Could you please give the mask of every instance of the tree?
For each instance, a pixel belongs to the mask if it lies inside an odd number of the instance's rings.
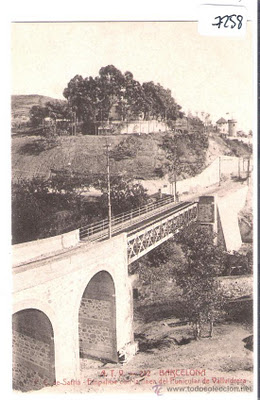
[[[182,148],[181,144],[182,140],[182,135],[178,134],[177,133],[174,137],[170,134],[168,134],[163,137],[162,145],[161,143],[160,147],[165,151],[167,161],[164,166],[171,175],[177,174],[181,174],[182,168],[180,161],[181,156],[184,154]]]
[[[64,97],[68,100],[69,105],[74,113],[75,113],[77,119],[79,120],[84,116],[85,112],[85,86],[83,77],[81,75],[77,75],[73,78],[72,78],[63,92]]]
[[[46,129],[45,121],[45,117],[49,117],[51,121],[51,126],[48,126],[48,129],[43,133],[49,133],[54,134],[58,133],[57,130],[57,120],[59,119],[72,120],[72,112],[67,102],[53,101],[49,101],[43,106],[41,105],[32,107],[29,112],[30,116],[31,125],[34,127],[38,127],[42,126]]]
[[[253,272],[253,254],[252,249],[248,248],[247,250],[242,253],[242,252],[233,251],[232,253],[227,253],[226,262],[226,268],[225,273],[228,275],[241,275],[252,274]]]
[[[137,157],[136,156],[141,147],[141,144],[139,139],[135,137],[131,136],[130,136],[125,139],[124,139],[117,145],[115,147],[110,153],[110,157],[117,161],[119,161],[125,159]]]
[[[222,309],[224,300],[219,282],[216,278],[223,273],[225,266],[225,254],[222,249],[214,245],[214,234],[209,230],[194,223],[181,231],[177,236],[177,243],[181,245],[182,250],[185,256],[186,261],[176,273],[176,282],[183,289],[182,299],[184,306],[184,311],[185,315],[194,326],[195,339],[201,338],[201,328],[203,323],[207,322],[210,326],[209,333],[211,337],[213,333],[213,326],[215,317],[218,311]]]
[[[63,92],[64,97],[67,99],[76,117],[76,125],[80,122],[84,122],[83,129],[89,132],[93,131],[93,125],[96,133],[97,124],[108,118],[109,112],[112,106],[120,95],[121,89],[124,79],[120,71],[110,64],[109,66],[101,68],[98,76],[94,78],[90,76],[84,79],[81,75],[76,75],[73,79],[72,78]]]
[[[111,192],[110,194],[112,210],[112,214],[115,215],[125,212],[127,212],[133,209],[141,207],[147,203],[148,199],[147,191],[143,187],[141,184],[133,182],[131,179],[127,179],[123,177],[119,176],[111,178]],[[107,186],[106,179],[102,178],[99,184],[101,189],[103,193],[100,199],[100,207],[102,208],[104,216],[107,216]]]
[[[42,221],[45,216],[45,212],[46,210],[44,198],[48,191],[46,185],[37,179],[33,179],[32,182],[24,180],[13,184],[12,189],[12,238],[13,244],[33,240],[39,237],[40,231],[40,221]],[[40,203],[37,198],[42,198]]]
[[[163,166],[170,176],[173,181],[182,175],[193,176],[201,172],[205,165],[206,155],[205,151],[208,147],[208,137],[202,132],[194,132],[192,133],[176,133],[173,135],[169,133],[163,137],[160,147],[165,151],[166,161]],[[188,153],[189,157],[186,157]]]
[[[144,91],[145,99],[145,104],[144,109],[145,115],[145,119],[150,119],[148,118],[152,117],[152,119],[157,119],[160,115],[160,114],[164,112],[162,100],[158,97],[156,86],[153,81],[149,81],[151,82],[144,82],[142,86]]]
[[[178,105],[173,98],[169,89],[165,89],[160,83],[155,84],[151,80],[150,82],[146,82],[142,85],[144,92],[145,98],[145,102],[144,109],[146,117],[152,116],[152,118],[156,119],[160,118],[165,121],[170,120],[176,120],[176,118],[182,117],[184,113],[181,113],[181,106]]]
[[[127,70],[124,75],[124,86],[120,97],[117,104],[117,111],[121,117],[123,121],[135,120],[139,118],[140,114],[144,112],[145,100],[145,94],[141,84],[133,78],[133,74]]]
[[[46,110],[47,108],[47,115],[50,117],[55,120],[58,119],[63,119],[68,118],[68,117],[70,114],[67,102],[65,103],[58,101],[54,101],[50,102],[47,102],[45,105]]]
[[[63,119],[72,121],[73,116],[70,107],[69,107],[67,102],[65,103],[57,101],[52,101],[54,102],[48,102],[44,105],[47,110],[47,116],[50,117],[53,122],[54,126],[54,134],[57,134],[57,121],[58,119],[65,120]]]
[[[96,133],[98,125],[104,121],[108,120],[111,108],[115,106],[120,119],[123,121],[139,118],[141,113],[145,119],[153,118],[170,119],[175,119],[181,116],[180,107],[173,98],[169,89],[165,89],[159,84],[148,82],[141,84],[135,79],[130,71],[123,73],[113,65],[108,65],[99,69],[99,75],[94,78],[90,76],[84,79],[81,75],[76,75],[68,84],[63,93],[76,117],[76,122],[80,121],[84,122],[86,131],[91,124],[94,124]]]
[[[48,110],[46,107],[38,106],[37,107],[36,105],[32,107],[29,112],[30,118],[31,123],[33,127],[37,127],[43,124],[44,119],[48,116]]]
[[[91,204],[86,203],[84,198],[81,194],[84,185],[84,191],[88,186],[88,179],[81,177],[70,177],[62,174],[59,176],[55,176],[48,180],[44,181],[42,179],[36,178],[30,180],[22,180],[13,184],[12,189],[12,238],[13,244],[34,240],[57,235],[78,228],[84,224],[94,222],[98,210]]]
[[[141,285],[151,285],[160,281],[162,285],[175,277],[175,268],[179,269],[184,264],[185,260],[183,253],[180,247],[176,243],[174,239],[170,239],[155,248],[135,262],[129,265],[129,274],[138,274]]]

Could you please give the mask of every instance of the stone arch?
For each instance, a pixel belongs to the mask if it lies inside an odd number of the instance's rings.
[[[79,310],[79,320],[78,324],[79,330],[79,350],[80,358],[92,358],[102,360],[107,360],[117,362],[116,323],[115,285],[112,276],[107,271],[103,270],[97,273],[91,278],[82,295]]]
[[[38,298],[32,297],[28,297],[28,298],[21,300],[14,300],[12,311],[13,314],[26,309],[36,309],[43,312],[48,318],[50,321],[54,331],[54,335],[55,337],[56,325],[56,321],[57,315],[56,317],[55,309],[49,304],[45,301]]]
[[[34,308],[23,308],[13,314],[12,322],[13,334],[13,388],[24,392],[32,390],[37,390],[47,386],[53,385],[55,378],[55,365],[54,342],[54,333],[52,324],[48,316],[41,310]]]

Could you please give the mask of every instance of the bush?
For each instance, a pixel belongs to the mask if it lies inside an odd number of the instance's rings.
[[[135,137],[131,136],[122,140],[111,152],[111,157],[115,159],[116,161],[120,161],[124,159],[133,158],[135,158],[137,154],[141,147],[141,145],[140,141]]]
[[[195,132],[193,133],[182,133],[168,134],[164,135],[162,143],[160,147],[165,151],[167,160],[163,167],[170,173],[172,173],[174,169],[178,177],[183,177],[194,176],[200,173],[205,167],[206,155],[206,151],[208,147],[208,136],[200,132]]]

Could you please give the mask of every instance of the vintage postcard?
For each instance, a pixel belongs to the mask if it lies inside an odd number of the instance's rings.
[[[225,399],[242,394],[251,400],[256,384],[254,377],[254,280],[253,221],[254,145],[253,44],[253,24],[236,11],[230,15],[216,16],[211,25],[217,29],[237,29],[245,23],[245,35],[238,36],[201,35],[196,21],[69,22],[12,22],[12,70],[11,123],[12,184],[12,270],[13,274],[12,313],[12,331],[13,347],[12,370],[13,394],[76,394],[99,395],[126,394],[177,397],[181,394],[192,396],[213,394]]]

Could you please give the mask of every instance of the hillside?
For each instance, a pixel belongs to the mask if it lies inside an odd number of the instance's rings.
[[[53,101],[60,101],[62,102],[63,100],[54,99],[54,98],[46,96],[38,95],[12,95],[11,98],[11,111],[12,119],[27,118],[28,120],[29,116],[29,112],[32,106],[38,105],[39,106],[43,106],[46,102]]]
[[[34,176],[41,176],[48,179],[51,168],[56,169],[68,168],[69,162],[71,170],[86,174],[106,172],[106,156],[105,151],[106,137],[102,136],[65,136],[51,139],[47,139],[35,136],[21,136],[17,135],[12,137],[12,159],[13,179],[24,178],[30,179]],[[166,162],[165,152],[160,147],[164,134],[159,134],[140,136],[131,136],[136,144],[137,150],[136,155],[132,157],[117,161],[111,158],[111,175],[120,173],[135,177],[146,179],[156,178],[156,171]],[[198,155],[198,159],[202,154],[204,158],[204,166],[208,165],[219,155],[238,155],[238,148],[240,156],[246,156],[249,154],[247,146],[242,143],[236,144],[236,148],[234,149],[227,145],[223,139],[219,137],[210,137],[208,151],[203,150]],[[182,148],[182,161],[188,163],[191,159],[196,161],[196,157],[198,150],[189,145],[183,139]],[[109,136],[108,140],[111,144],[112,149],[122,141],[129,137],[124,135],[116,136]],[[180,178],[186,178],[188,175],[184,173]]]
[[[12,156],[13,178],[23,177],[31,179],[35,175],[39,175],[44,177],[48,177],[51,168],[58,169],[67,168],[70,162],[72,171],[89,174],[106,173],[106,158],[105,147],[106,141],[105,137],[99,136],[69,136],[67,137],[61,137],[54,141],[46,141],[37,137],[15,137],[12,141]],[[136,157],[120,161],[111,160],[111,175],[119,172],[129,174],[130,172],[134,175],[144,177],[150,176],[154,171],[160,151],[158,147],[157,142],[149,137],[145,137],[138,140],[143,144]],[[122,136],[109,137],[112,149],[123,140]]]

